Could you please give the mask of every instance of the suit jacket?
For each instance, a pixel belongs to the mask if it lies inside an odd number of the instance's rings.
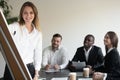
[[[103,54],[101,48],[96,46],[93,46],[89,53],[88,61],[86,61],[85,53],[84,48],[84,46],[81,46],[83,47],[79,47],[76,52],[76,53],[73,58],[72,61],[77,61],[78,63],[78,61],[82,62],[85,61],[86,63],[86,65],[91,65],[93,69],[94,68],[101,66],[103,63]]]
[[[120,80],[120,58],[119,53],[115,47],[114,49],[113,49],[108,53],[106,55],[104,59],[104,66],[102,67],[97,68],[97,71],[101,71],[107,73],[107,77],[106,80]]]

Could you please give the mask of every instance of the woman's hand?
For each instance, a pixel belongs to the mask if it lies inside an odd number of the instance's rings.
[[[38,80],[38,77],[40,76],[35,75],[33,79],[34,80]]]
[[[103,80],[104,76],[104,73],[99,72],[95,72],[93,75],[93,80]]]
[[[39,76],[39,71],[35,70],[35,74],[33,80],[38,80]]]

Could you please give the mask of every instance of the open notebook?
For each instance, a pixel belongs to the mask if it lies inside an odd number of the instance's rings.
[[[44,71],[48,73],[55,72],[59,72],[61,70],[50,69],[48,70]]]
[[[68,80],[68,77],[60,77],[58,78],[53,78],[50,80]]]
[[[91,78],[80,78],[77,80],[94,80]]]

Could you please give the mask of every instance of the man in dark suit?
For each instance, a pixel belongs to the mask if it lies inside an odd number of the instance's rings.
[[[88,67],[93,69],[102,65],[103,63],[103,54],[101,48],[94,45],[92,44],[94,44],[94,40],[95,40],[94,36],[90,34],[89,34],[85,37],[84,41],[84,45],[83,46],[78,48],[75,55],[74,56],[72,60],[73,61],[79,62],[78,61],[82,62],[86,62],[86,64]],[[70,70],[73,71],[71,70],[76,68],[72,65],[72,68],[70,67],[71,65],[69,65]]]

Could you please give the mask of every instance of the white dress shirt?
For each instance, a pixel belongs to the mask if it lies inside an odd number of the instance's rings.
[[[86,60],[87,62],[89,57],[90,51],[92,48],[92,46],[86,51],[87,50],[84,48]]]
[[[68,62],[68,58],[67,57],[68,53],[67,53],[66,49],[60,46],[58,49],[59,50],[54,51],[56,52],[53,51],[51,46],[49,46],[43,50],[43,53],[42,60],[43,58],[42,63],[43,68],[44,67],[49,64],[52,66],[52,69],[54,65],[57,64],[59,65],[61,69],[65,68],[67,66]]]
[[[41,32],[40,32],[34,27],[33,31],[30,33],[28,31],[26,27],[24,26],[26,25],[20,26],[19,23],[12,23],[14,24],[10,24],[8,28],[11,34],[15,44],[22,59],[24,63],[24,64],[28,64],[33,62],[34,66],[35,66],[35,70],[38,70],[39,71],[41,67],[42,53],[42,36]]]

